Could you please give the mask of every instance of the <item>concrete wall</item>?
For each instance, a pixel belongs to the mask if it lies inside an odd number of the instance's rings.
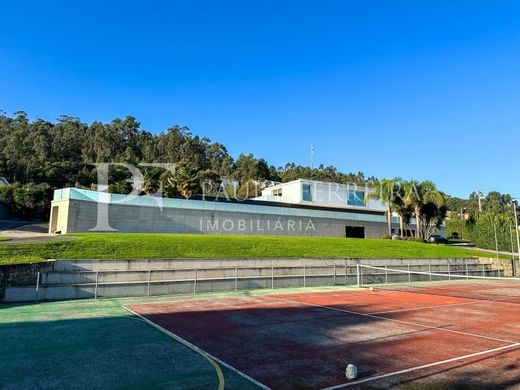
[[[421,259],[363,258],[327,259],[305,258],[245,258],[243,259],[128,259],[114,260],[108,259],[104,260],[94,259],[64,259],[55,261],[53,270],[57,272],[80,271],[141,271],[175,269],[192,269],[242,267],[300,267],[304,265],[311,267],[320,266],[341,266],[345,265],[354,267],[358,264],[377,266],[387,266],[391,268],[411,266],[421,266],[432,264],[445,266],[449,264],[454,266],[468,264],[477,264],[486,263],[476,258],[443,258]]]
[[[513,276],[520,277],[520,261],[516,260],[515,261],[503,259],[499,259],[495,258],[480,258],[481,264],[491,264],[496,269],[501,270],[502,275],[509,277]]]
[[[51,207],[50,219],[49,226],[49,233],[54,233],[58,231],[65,234],[70,230],[68,225],[69,221],[68,215],[69,209],[69,200],[61,200],[59,201],[53,201]],[[74,231],[73,226],[71,231]]]
[[[345,226],[356,226],[365,227],[366,237],[379,238],[386,233],[386,223],[329,218],[302,217],[298,216],[284,215],[285,209],[280,207],[280,215],[212,210],[201,209],[197,210],[181,208],[142,206],[107,203],[110,228],[123,232],[156,232],[179,233],[234,234],[281,235],[298,236],[316,236],[345,237]],[[96,227],[98,220],[98,203],[71,199],[52,202],[52,214],[58,213],[56,228],[63,233],[86,232]],[[394,224],[394,228],[398,228],[398,224]],[[53,219],[51,215],[51,226]]]
[[[83,259],[85,260],[65,260],[42,263],[0,267],[0,275],[3,285],[0,301],[7,302],[105,297],[156,295],[266,288],[301,287],[333,285],[355,285],[357,281],[357,264],[363,264],[401,270],[401,274],[381,269],[363,271],[364,282],[375,283],[387,278],[391,281],[407,281],[409,276],[406,271],[441,272],[447,273],[449,269],[452,275],[480,275],[496,276],[496,272],[488,264],[484,265],[480,264],[479,259],[198,259],[161,259],[105,260]],[[36,275],[40,272],[39,285],[36,289]]]
[[[19,286],[35,286],[36,284],[38,272],[54,272],[54,261],[48,261],[50,262],[32,263],[9,265],[0,265],[0,302],[4,299],[7,289]],[[34,287],[30,288],[34,291]]]

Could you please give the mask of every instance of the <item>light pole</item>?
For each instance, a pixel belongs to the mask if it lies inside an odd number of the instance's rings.
[[[520,263],[520,240],[518,226],[518,220],[516,207],[517,203],[517,199],[513,199],[512,201],[513,205],[514,219],[516,231],[517,247],[518,254],[519,258],[518,257]],[[515,267],[513,267],[513,274],[515,277]]]
[[[496,223],[494,223],[494,233],[495,241],[496,255],[497,259],[499,258],[499,254],[498,241],[497,232]]]

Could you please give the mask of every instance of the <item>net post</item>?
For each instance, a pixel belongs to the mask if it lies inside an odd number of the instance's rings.
[[[304,263],[303,268],[303,284],[305,288],[306,286],[306,266]]]
[[[99,277],[99,271],[96,271],[95,285],[94,298],[95,299],[97,299],[98,295],[98,291]]]
[[[148,272],[148,276],[147,291],[147,295],[150,296],[151,294],[151,269],[149,269]]]
[[[274,289],[274,266],[271,266],[271,289]]]
[[[235,267],[235,291],[239,290],[238,289],[238,267]]]
[[[385,265],[385,284],[388,284],[388,265]]]
[[[37,274],[36,282],[35,295],[35,302],[38,302],[39,298],[39,294],[40,276],[40,271],[38,271]]]
[[[361,279],[360,268],[359,264],[356,264],[357,283],[357,286],[360,287],[361,287]]]
[[[195,267],[194,272],[194,277],[193,290],[193,294],[196,294],[197,284],[197,270]]]
[[[334,265],[333,270],[333,285],[336,285],[336,265]]]

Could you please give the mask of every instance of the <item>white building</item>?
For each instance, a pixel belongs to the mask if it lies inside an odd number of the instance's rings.
[[[384,211],[386,210],[384,204],[380,201],[368,199],[367,193],[373,192],[371,188],[365,185],[347,184],[332,183],[303,179],[299,179],[290,182],[277,184],[264,189],[261,196],[253,199],[258,200],[307,205],[350,209]]]

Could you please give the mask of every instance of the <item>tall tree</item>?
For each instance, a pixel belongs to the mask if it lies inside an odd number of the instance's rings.
[[[386,208],[387,225],[388,231],[388,236],[391,237],[392,235],[392,211],[395,206],[396,198],[396,192],[398,188],[398,184],[401,178],[389,179],[384,178],[379,180],[378,179],[374,180],[372,184],[373,188],[372,192],[368,194],[368,198],[378,200],[384,203]]]
[[[431,220],[422,214],[427,210],[432,211],[431,205],[434,205],[439,209],[445,205],[445,196],[437,190],[437,188],[433,182],[427,180],[419,183],[417,180],[411,180],[403,184],[405,204],[412,208],[413,207],[416,224],[416,238],[427,239]],[[423,222],[428,224],[428,226],[422,226]],[[426,209],[422,209],[425,205],[429,205]]]

